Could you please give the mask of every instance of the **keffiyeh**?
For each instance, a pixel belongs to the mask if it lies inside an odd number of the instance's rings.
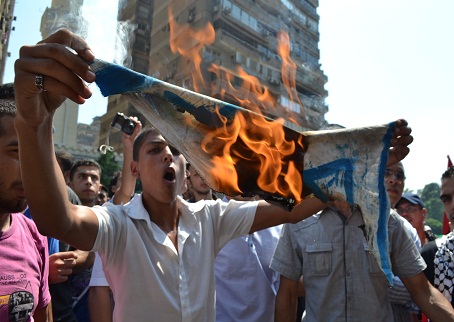
[[[453,289],[454,275],[454,233],[452,232],[447,235],[446,241],[442,244],[436,253],[434,260],[434,283],[435,287],[439,289],[442,294],[447,298],[449,302],[452,302]]]

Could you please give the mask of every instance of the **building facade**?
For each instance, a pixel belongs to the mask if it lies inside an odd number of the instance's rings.
[[[328,110],[324,100],[328,94],[324,87],[327,79],[320,67],[319,61],[320,55],[318,47],[319,37],[319,17],[317,13],[318,0],[257,0],[253,1],[239,0],[174,0],[170,1],[133,0],[124,1],[125,5],[119,9],[119,17],[133,20],[138,26],[135,32],[135,41],[131,49],[132,69],[174,84],[239,105],[235,88],[242,88],[241,95],[245,97],[249,95],[244,87],[247,78],[252,75],[260,82],[262,89],[266,87],[276,108],[265,111],[265,115],[272,118],[282,117],[285,121],[285,125],[299,131],[316,130],[326,125],[324,116]],[[115,113],[120,112],[130,115],[137,115],[136,111],[119,96],[109,98],[108,112],[102,117],[101,140],[106,135],[108,127]],[[278,48],[279,40],[287,34],[291,60],[296,71],[291,82],[291,90],[286,82],[291,76],[283,75],[282,67],[284,59]],[[198,36],[194,39],[186,31],[190,28],[197,31],[203,30],[208,24],[213,26],[214,40],[204,40]],[[190,53],[199,53],[201,60],[199,77],[194,77],[194,71],[199,68]],[[110,142],[121,151],[120,140],[111,136]],[[228,71],[229,77],[220,77]],[[175,52],[175,46],[179,47],[180,52]],[[172,31],[172,23],[178,27]],[[206,38],[210,37],[208,27]]]
[[[16,16],[14,16],[14,10],[15,0],[0,0],[0,33],[1,31],[0,40],[0,84],[3,84],[3,80],[5,69],[6,60],[9,56],[8,47],[11,31],[15,29],[12,26],[12,22],[16,20]]]
[[[85,147],[90,148],[94,150],[98,150],[99,135],[100,131],[101,117],[97,115],[93,120],[91,124],[77,123],[77,143],[79,147]]]

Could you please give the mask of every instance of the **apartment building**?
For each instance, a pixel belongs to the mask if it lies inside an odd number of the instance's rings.
[[[128,19],[137,25],[134,35],[135,40],[130,49],[131,63],[130,68],[170,83],[225,100],[234,104],[240,105],[231,90],[232,86],[239,88],[243,85],[246,76],[243,71],[259,80],[262,87],[266,87],[273,101],[280,108],[267,111],[263,113],[272,118],[282,117],[285,121],[285,125],[299,131],[316,130],[327,124],[324,117],[328,109],[324,102],[327,92],[324,88],[327,79],[320,67],[319,61],[320,55],[318,47],[319,37],[319,17],[317,13],[318,0],[257,0],[253,1],[239,0],[175,0],[169,1],[133,0],[123,2],[119,9],[119,18],[124,20]],[[204,30],[208,24],[212,25],[215,38],[202,46],[199,41],[186,37],[188,44],[179,44],[184,51],[200,48],[198,52],[202,58],[200,66],[200,77],[196,79],[193,75],[198,66],[193,59],[171,51],[171,23],[198,31]],[[116,112],[122,112],[129,115],[138,115],[137,111],[127,102],[119,96],[109,97],[108,111],[101,119],[101,141],[105,138],[112,119]],[[293,96],[283,81],[282,69],[283,59],[278,51],[279,38],[284,34],[289,36],[290,57],[296,69],[292,88]],[[111,133],[110,142],[117,150],[121,150],[121,133]],[[219,76],[219,71],[229,71],[230,81]],[[181,38],[185,39],[184,33]]]

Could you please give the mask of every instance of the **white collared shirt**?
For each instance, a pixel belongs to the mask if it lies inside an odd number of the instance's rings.
[[[219,253],[215,261],[216,295],[216,322],[250,321],[270,322],[274,321],[275,298],[279,287],[280,274],[270,269],[269,265],[280,236],[282,225],[278,225],[229,241]]]
[[[93,208],[99,219],[99,229],[93,251],[98,251],[103,263],[105,274],[114,295],[115,304],[114,321],[215,321],[214,260],[216,255],[229,240],[248,233],[254,220],[257,202],[243,202],[201,201],[190,205],[178,197],[180,216],[178,231],[178,251],[164,232],[152,222],[142,203],[142,199],[140,195],[133,198],[130,203],[123,206],[109,205]]]

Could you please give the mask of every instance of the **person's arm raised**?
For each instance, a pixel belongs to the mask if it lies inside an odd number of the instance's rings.
[[[118,204],[125,203],[129,202],[135,191],[136,179],[132,174],[131,169],[131,163],[133,160],[133,144],[135,139],[142,129],[142,125],[140,121],[135,117],[130,117],[130,119],[136,123],[136,126],[133,133],[130,135],[124,133],[122,138],[124,150],[123,153],[124,156],[123,161],[123,165],[121,175],[121,182],[120,186],[116,191],[113,197],[112,204]]]
[[[80,104],[92,95],[84,81],[93,82],[96,76],[91,72],[87,62],[94,59],[93,54],[83,39],[66,30],[61,30],[34,46],[25,46],[21,48],[19,58],[15,64],[15,79],[14,83],[17,112],[15,119],[15,125],[19,141],[19,152],[23,185],[26,197],[35,221],[41,233],[57,238],[79,249],[90,250],[96,238],[98,227],[98,221],[96,216],[90,208],[86,207],[75,206],[70,203],[67,196],[66,184],[54,154],[52,132],[52,121],[55,110],[68,98]],[[41,76],[43,90],[38,87]],[[66,47],[73,49],[78,55],[70,51]]]

